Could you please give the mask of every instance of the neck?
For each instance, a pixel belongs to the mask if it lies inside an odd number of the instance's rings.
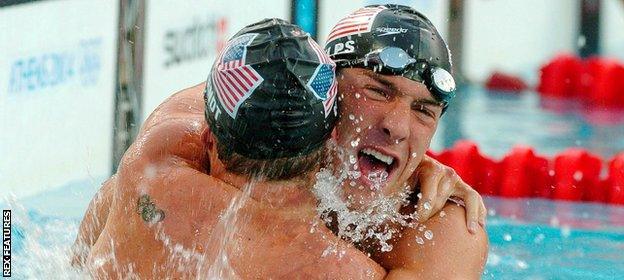
[[[286,208],[289,207],[305,207],[307,206],[316,207],[316,199],[311,190],[314,182],[314,171],[300,177],[287,180],[279,180],[271,181],[250,179],[249,177],[235,174],[226,171],[223,165],[216,157],[211,160],[211,166],[210,175],[215,177],[244,192],[249,191],[250,197],[259,202],[274,207]],[[246,191],[247,186],[252,189]]]

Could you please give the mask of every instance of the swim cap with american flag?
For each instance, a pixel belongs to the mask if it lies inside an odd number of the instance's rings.
[[[387,7],[381,6],[376,6],[374,7],[365,7],[357,10],[346,17],[342,19],[334,26],[330,32],[326,41],[328,43],[336,39],[340,38],[354,35],[371,31],[374,20],[377,15]]]
[[[298,27],[280,19],[268,19],[245,27],[232,37],[218,55],[207,79],[205,93],[205,115],[211,130],[220,143],[228,143],[228,149],[249,158],[265,159],[303,155],[321,146],[331,133],[337,116],[336,102],[337,84],[335,76],[336,64],[309,35]]]

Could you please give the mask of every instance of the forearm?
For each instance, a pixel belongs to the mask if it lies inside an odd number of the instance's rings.
[[[394,269],[390,271],[389,271],[384,280],[395,280],[422,279],[426,279],[422,277],[421,277],[415,273],[409,270],[405,269]]]
[[[445,215],[436,215],[420,226],[430,232],[428,238],[419,229],[407,228],[402,233],[402,237],[395,243],[392,251],[382,255],[379,261],[389,272],[387,279],[479,279],[486,261],[488,247],[487,234],[483,228],[478,228],[475,234],[470,234],[464,229],[465,209],[450,202],[443,208]]]
[[[481,277],[467,274],[462,274],[454,273],[451,271],[445,271],[442,273],[435,269],[429,270],[421,269],[423,270],[417,270],[413,268],[402,268],[398,269],[394,269],[388,272],[388,273],[384,280],[403,280],[426,279],[473,279],[477,280]]]
[[[73,253],[72,261],[72,265],[80,267],[83,266],[91,248],[96,242],[105,225],[108,216],[116,182],[116,177],[114,176],[105,182],[99,191],[90,203],[83,219],[80,225],[78,233],[72,249]]]

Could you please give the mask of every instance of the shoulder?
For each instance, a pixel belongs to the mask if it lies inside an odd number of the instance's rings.
[[[406,270],[413,275],[425,278],[440,278],[444,279],[453,278],[480,279],[487,258],[488,246],[488,237],[484,229],[480,227],[476,234],[469,233],[465,224],[466,219],[464,208],[454,203],[448,203],[441,212],[415,228],[409,228],[405,229],[391,252],[383,257],[384,266],[392,268],[400,268],[403,274]]]
[[[200,84],[184,89],[173,94],[159,105],[150,115],[146,120],[142,127],[141,132],[148,129],[152,126],[172,118],[186,118],[195,116],[199,116],[203,117],[205,105],[204,100],[204,93],[205,83],[200,83]]]
[[[205,149],[201,136],[209,129],[204,117],[203,83],[184,90],[173,95],[162,103],[150,116],[145,122],[135,140],[123,157],[119,169],[141,169],[159,162],[170,161],[173,156],[199,168],[205,159]]]

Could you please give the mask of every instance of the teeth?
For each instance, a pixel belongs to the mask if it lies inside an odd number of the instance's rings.
[[[393,162],[393,157],[385,155],[375,150],[367,148],[366,148],[361,151],[361,152],[368,155],[372,156],[381,161],[387,164],[387,165],[391,165]]]

